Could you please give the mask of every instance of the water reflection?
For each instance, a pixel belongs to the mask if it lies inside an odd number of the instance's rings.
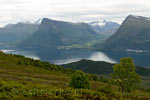
[[[150,61],[149,63],[150,55],[150,54],[138,53],[129,53],[131,52],[125,53],[109,52],[89,51],[91,50],[59,50],[55,49],[41,50],[43,49],[37,50],[24,51],[20,50],[14,50],[0,49],[4,52],[7,53],[11,53],[16,54],[23,55],[27,57],[44,61],[47,61],[51,63],[58,64],[64,64],[81,60],[82,59],[87,59],[97,61],[104,61],[112,63],[116,63],[119,62],[120,58],[127,57],[132,57],[134,60],[135,64],[139,66],[150,67]]]
[[[82,59],[87,59],[97,61],[104,61],[114,63],[116,63],[116,61],[108,57],[108,56],[101,52],[86,50],[60,50],[54,49],[44,50],[46,49],[42,50],[43,49],[39,50],[29,51],[13,50],[1,50],[6,53],[11,53],[16,54],[23,55],[30,58],[46,61],[56,64],[66,64],[72,62],[78,61]]]
[[[78,61],[82,59],[86,59],[96,61],[104,61],[112,63],[116,63],[116,61],[106,56],[104,53],[100,52],[94,52],[92,53],[90,54],[92,55],[87,55],[87,57],[80,56],[79,58],[72,58],[60,60],[55,60],[54,63],[59,65],[64,64],[71,63],[69,62],[74,62]]]
[[[112,57],[108,57],[105,53],[100,52],[96,52],[94,53],[88,58],[89,60],[98,61],[104,61],[112,63],[116,63],[118,62],[112,59],[110,58]]]
[[[104,61],[114,63],[116,63],[116,61],[110,58],[105,54],[101,52],[86,50],[51,50],[53,49],[49,50],[49,51],[48,53],[46,49],[46,51],[44,50],[41,51],[41,50],[37,53],[40,58],[45,61],[48,61],[55,64],[66,64],[71,62],[75,62],[80,60],[83,59],[87,59],[97,61]]]

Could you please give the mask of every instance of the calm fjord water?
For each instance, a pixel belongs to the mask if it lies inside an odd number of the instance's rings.
[[[32,58],[37,59],[44,61],[47,61],[51,63],[58,64],[64,64],[81,60],[82,59],[87,59],[97,61],[104,61],[112,63],[116,63],[119,62],[120,58],[125,57],[132,57],[134,60],[135,64],[139,66],[150,67],[150,61],[149,63],[150,55],[148,54],[135,53],[131,52],[126,53],[121,53],[103,52],[98,51],[82,50],[58,50],[54,49],[56,50],[42,50],[30,51],[14,50],[1,50],[6,53],[11,53],[15,54],[24,55],[24,56]]]

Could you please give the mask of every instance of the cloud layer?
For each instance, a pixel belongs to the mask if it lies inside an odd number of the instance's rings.
[[[2,26],[9,23],[13,23],[21,21],[32,21],[32,22],[40,18],[47,17],[52,19],[69,21],[76,22],[83,21],[88,22],[86,21],[101,20],[110,20],[118,22],[122,22],[125,17],[130,14],[137,15],[146,16],[150,16],[150,0],[1,0],[0,3],[0,26]]]

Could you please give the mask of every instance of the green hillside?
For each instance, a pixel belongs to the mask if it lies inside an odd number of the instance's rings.
[[[65,69],[62,67],[56,65],[50,64],[47,62],[43,62],[38,60],[34,60],[29,58],[25,58],[24,56],[7,54],[0,52],[0,100],[7,100],[11,99],[20,100],[26,99],[24,100],[42,100],[49,100],[51,98],[57,98],[54,100],[64,100],[62,95],[62,97],[61,97],[56,94],[56,92],[59,92],[64,94],[64,96],[68,94],[71,94],[75,96],[77,93],[74,92],[79,92],[78,94],[82,94],[80,92],[84,92],[84,91],[88,93],[92,92],[91,90],[86,90],[82,91],[78,90],[74,90],[69,87],[70,75],[74,73],[75,71],[76,70],[69,69]],[[91,89],[93,89],[93,91],[98,87],[98,84],[103,84],[105,83],[91,81]],[[63,97],[66,98],[73,98],[69,96],[67,97]]]
[[[2,52],[0,52],[0,100],[89,100],[87,99],[94,100],[118,100],[122,97],[117,89],[117,86],[112,86],[113,92],[110,88],[106,87],[108,86],[108,79],[103,78],[103,80],[97,76],[91,74],[87,74],[90,80],[91,89],[77,89],[71,88],[69,84],[72,74],[76,72],[76,70],[70,69],[66,69],[62,67],[37,60],[29,59],[31,58],[26,58],[23,56],[16,55],[10,54],[6,54]],[[126,98],[130,98],[126,100],[129,100],[135,98],[135,100],[149,100],[150,96],[149,92],[148,87],[146,88],[142,87],[144,88],[134,91],[134,95],[129,97],[125,96],[123,97]]]
[[[114,64],[102,61],[98,61],[86,60],[82,59],[84,60],[80,60],[80,61],[67,64],[61,65],[64,66],[66,68],[71,68],[79,70],[82,70],[87,73],[90,73],[102,75],[107,75],[113,72],[113,66]],[[136,72],[142,76],[150,76],[150,68],[146,68],[140,67],[137,66],[136,68]]]

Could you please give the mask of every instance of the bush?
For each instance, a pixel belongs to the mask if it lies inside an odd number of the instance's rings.
[[[89,89],[90,87],[89,79],[87,75],[83,72],[82,71],[78,71],[72,75],[71,79],[70,86],[74,88],[80,88]]]

